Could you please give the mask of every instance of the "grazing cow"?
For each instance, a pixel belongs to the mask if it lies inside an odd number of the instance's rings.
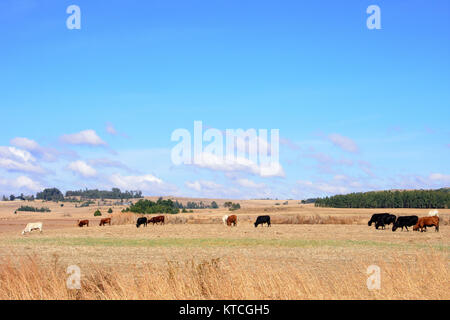
[[[432,217],[435,216],[439,217],[439,213],[438,210],[431,210],[430,212],[429,210],[428,216]]]
[[[146,217],[142,217],[137,219],[136,227],[138,228],[141,226],[139,225],[144,225],[146,228],[147,226],[148,221]]]
[[[148,223],[153,223],[154,226],[155,222],[157,224],[159,223],[164,224],[165,222],[165,217],[163,216],[156,216],[158,217],[154,217],[148,220]]]
[[[224,224],[226,224],[228,219],[228,215],[224,215],[222,219]]]
[[[104,218],[102,219],[101,220],[99,226],[105,226],[107,224],[111,225],[111,218]]]
[[[23,235],[26,233],[28,233],[34,230],[39,230],[42,234],[42,228],[43,224],[42,222],[39,222],[35,223],[28,223],[25,228],[22,232],[22,236]]]
[[[408,227],[414,226],[418,221],[418,216],[412,215],[414,216],[406,216],[398,217],[393,226],[392,229],[393,232],[397,230],[396,229],[401,227],[403,232],[403,230],[404,226],[408,232]]]
[[[256,228],[259,224],[263,225],[264,223],[268,223],[267,224],[269,228],[271,225],[270,218],[271,217],[267,215],[265,216],[258,216],[256,222],[254,224]]]
[[[237,217],[236,215],[232,215],[228,217],[227,220],[227,226],[231,226],[233,224],[235,227],[237,224]]]
[[[381,225],[382,229],[385,229],[385,225],[388,225],[395,222],[396,220],[396,216],[388,213],[381,213],[379,214],[373,214],[369,222],[368,221],[368,226],[371,226],[373,222],[374,224],[375,222],[375,228],[378,229]]]
[[[78,222],[78,226],[81,227],[85,226],[85,224],[88,228],[89,224],[89,220],[79,220]]]
[[[439,232],[439,217],[435,216],[431,217],[423,217],[419,218],[415,226],[414,224],[413,230],[418,232],[419,228],[421,232],[426,232],[426,227],[436,226],[435,227],[435,232]]]

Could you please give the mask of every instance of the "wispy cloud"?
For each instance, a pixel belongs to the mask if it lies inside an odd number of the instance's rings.
[[[11,145],[21,148],[28,151],[36,157],[41,159],[45,161],[55,161],[61,153],[55,149],[51,148],[46,148],[41,146],[34,140],[23,137],[16,137],[10,141]]]
[[[60,139],[62,142],[73,145],[77,145],[100,146],[107,146],[107,143],[102,140],[97,134],[94,130],[88,129],[90,130],[86,130],[76,133],[63,135]]]
[[[348,152],[355,153],[359,152],[359,148],[357,144],[351,139],[349,138],[336,133],[335,133],[328,135],[328,139],[336,146],[337,146],[343,150]]]

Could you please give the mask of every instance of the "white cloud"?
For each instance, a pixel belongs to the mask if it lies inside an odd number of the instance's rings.
[[[188,188],[195,190],[199,192],[207,190],[208,191],[209,190],[210,191],[218,189],[223,189],[224,187],[212,181],[199,180],[199,181],[190,182],[188,181],[185,183]]]
[[[121,189],[130,190],[137,190],[141,191],[146,195],[173,195],[177,193],[177,187],[165,182],[161,179],[150,174],[142,175],[136,175],[124,176],[120,174],[115,174],[110,177],[109,181],[110,187],[116,187]]]
[[[44,148],[39,145],[36,141],[23,137],[17,137],[9,141],[12,145],[28,151],[37,157],[47,161],[52,161],[56,160],[58,153],[59,152],[55,150],[50,148]]]
[[[433,181],[433,182],[437,182],[450,183],[450,175],[443,174],[439,173],[432,173],[431,175],[430,173],[429,179]]]
[[[9,192],[12,193],[19,191],[32,192],[37,192],[42,190],[43,189],[42,185],[38,182],[37,182],[26,176],[20,176],[14,179],[6,180],[4,180],[0,179],[0,185],[7,187]]]
[[[258,164],[247,158],[243,157],[235,157],[231,159],[223,158],[211,153],[207,153],[203,152],[195,162],[194,160],[194,165],[203,168],[207,168],[213,170],[228,172],[237,172],[242,171],[247,172],[264,177],[284,177],[285,174],[283,168],[280,163]]]
[[[239,179],[235,181],[237,182],[236,183],[241,186],[247,188],[253,188],[257,189],[261,188],[265,188],[267,186],[263,183],[257,183],[248,179]]]
[[[107,145],[97,134],[94,130],[85,130],[80,132],[72,134],[64,135],[61,137],[61,141],[68,144],[77,145],[103,146]]]
[[[299,180],[296,184],[308,189],[305,191],[311,192],[317,194],[323,193],[328,194],[344,194],[349,192],[350,190],[346,187],[341,185],[322,182],[313,182],[305,180]]]
[[[0,146],[0,168],[3,168],[9,171],[29,172],[36,173],[43,173],[44,171],[37,163],[36,165],[36,160],[30,152],[14,147],[8,147]]]
[[[78,161],[72,162],[68,165],[68,169],[82,176],[87,178],[96,176],[97,175],[97,171],[86,163],[86,162],[79,160]]]
[[[336,133],[335,133],[328,135],[329,140],[335,145],[346,151],[353,153],[357,153],[359,151],[359,147],[357,145],[353,140],[349,138]]]

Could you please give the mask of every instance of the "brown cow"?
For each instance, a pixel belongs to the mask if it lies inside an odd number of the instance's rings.
[[[101,219],[99,226],[105,226],[107,224],[111,225],[111,218],[103,218],[105,219]]]
[[[235,227],[237,224],[237,217],[236,215],[232,215],[228,217],[227,220],[227,226],[231,226],[233,224]]]
[[[154,217],[148,220],[148,223],[159,224],[157,223],[165,224],[165,217],[163,216],[156,216],[158,217]]]
[[[425,217],[419,218],[419,219],[416,225],[414,225],[413,230],[416,231],[420,230],[422,232],[426,231],[426,227],[436,226],[435,227],[435,232],[439,232],[439,217],[437,216],[434,216],[430,217]]]
[[[85,226],[85,224],[88,228],[89,224],[89,220],[79,220],[78,222],[78,226],[81,227]]]

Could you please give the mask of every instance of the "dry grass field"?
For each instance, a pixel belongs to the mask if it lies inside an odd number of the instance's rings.
[[[92,215],[99,208],[105,218],[110,207],[94,205],[76,209],[74,204],[40,203],[0,202],[0,299],[450,299],[449,284],[450,210],[440,210],[441,227],[438,233],[432,227],[426,233],[384,230],[376,230],[366,224],[373,212],[390,212],[397,215],[427,215],[428,210],[416,209],[343,209],[317,208],[291,200],[284,206],[283,201],[261,200],[238,201],[243,209],[234,212],[238,217],[238,227],[228,227],[222,224],[221,217],[230,212],[221,207],[225,200],[216,200],[221,209],[206,209],[166,216],[167,224],[137,228],[134,224],[137,215],[120,212],[123,207],[113,205],[112,226],[98,227],[99,218]],[[66,267],[77,264],[81,270],[81,290],[68,290]],[[371,264],[381,267],[381,289],[368,291],[366,283],[368,277],[367,269]],[[21,233],[27,222],[43,221],[43,233],[35,232],[22,237]],[[14,212],[22,204],[48,207],[53,211],[49,213]],[[254,227],[252,223],[261,214],[271,215],[273,227]],[[76,226],[77,219],[90,219],[90,227],[80,228]],[[177,199],[183,201],[202,201],[209,203],[210,199]]]

